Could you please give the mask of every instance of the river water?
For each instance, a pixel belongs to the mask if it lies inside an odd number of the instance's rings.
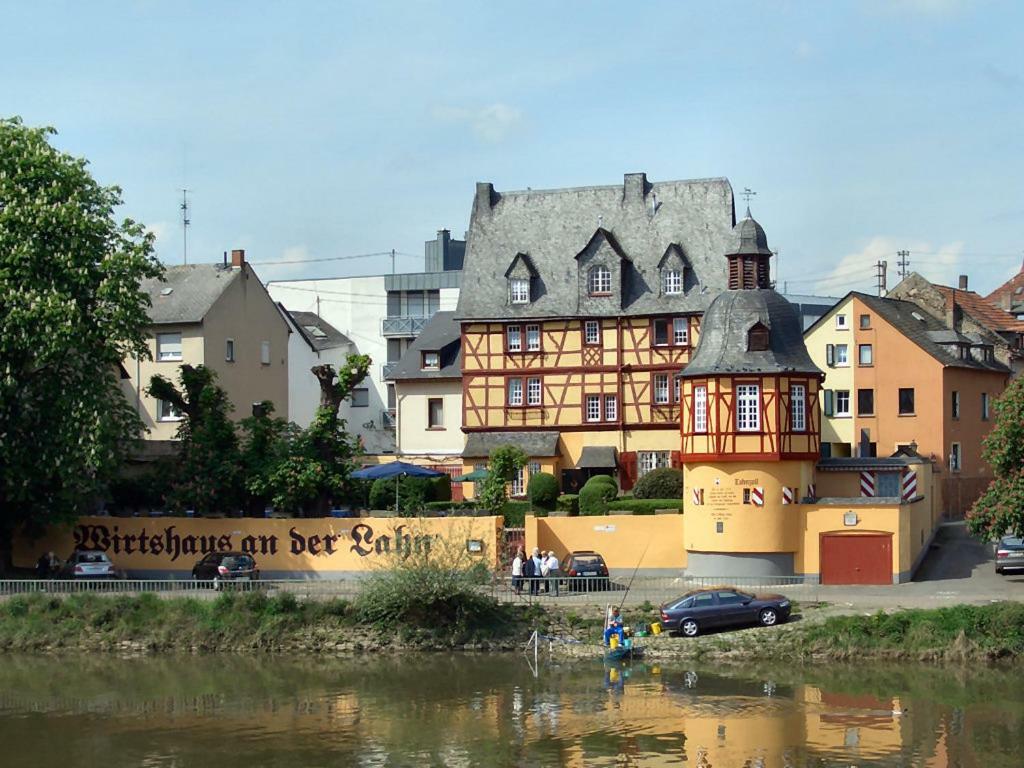
[[[525,656],[453,656],[440,654],[399,658],[305,659],[228,656],[206,657],[118,658],[106,656],[0,657],[0,767],[83,766],[214,767],[231,768],[342,766],[698,766],[702,768],[780,768],[784,766],[1024,766],[1024,674],[1020,671],[905,666],[716,668],[633,663],[632,667],[605,667],[599,663],[541,664],[535,673]]]

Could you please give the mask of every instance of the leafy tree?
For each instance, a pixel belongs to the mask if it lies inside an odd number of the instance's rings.
[[[269,401],[263,401],[254,408],[254,415],[241,420],[242,438],[240,460],[247,494],[246,507],[249,515],[262,516],[265,506],[273,500],[267,490],[272,476],[279,466],[288,459],[292,445],[299,435],[298,427],[279,417],[274,417],[274,404]]]
[[[184,415],[177,432],[181,445],[179,473],[171,498],[172,506],[181,509],[192,509],[199,513],[228,512],[238,509],[243,499],[243,475],[241,470],[238,437],[229,414],[233,408],[225,391],[216,382],[216,372],[203,365],[193,366],[185,364],[180,367],[181,390],[163,376],[156,375],[151,378],[148,394],[157,399],[171,403]]]
[[[1024,377],[1016,377],[994,404],[995,416],[994,426],[984,441],[983,458],[992,467],[995,477],[987,489],[971,508],[966,517],[969,530],[974,535],[987,541],[1005,534],[1024,535]]]
[[[99,491],[114,475],[143,425],[119,386],[119,365],[126,356],[145,357],[148,296],[139,289],[141,279],[158,276],[162,269],[153,256],[153,236],[133,220],[116,221],[115,210],[122,202],[120,188],[99,186],[87,170],[87,161],[64,154],[48,144],[53,128],[29,128],[17,119],[0,119],[0,553],[0,567],[10,567],[10,534],[22,524],[36,530],[51,522],[69,519],[92,506]]]
[[[488,467],[488,476],[480,485],[478,500],[481,507],[493,515],[498,515],[507,500],[507,485],[528,460],[527,455],[520,449],[511,445],[504,445],[496,448],[491,452]]]

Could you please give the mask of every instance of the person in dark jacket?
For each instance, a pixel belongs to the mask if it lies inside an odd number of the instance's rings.
[[[529,594],[533,595],[537,594],[537,588],[538,584],[535,563],[532,557],[526,557],[522,565],[522,576],[528,586]]]

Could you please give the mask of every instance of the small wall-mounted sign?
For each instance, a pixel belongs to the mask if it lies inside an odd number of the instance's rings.
[[[850,527],[858,525],[859,520],[856,512],[849,511],[844,514],[844,525]]]
[[[724,531],[724,522],[720,521],[716,521],[716,533],[723,533]]]
[[[478,539],[468,539],[466,544],[467,552],[477,554],[483,552],[483,541]]]
[[[613,525],[598,525],[594,527],[594,531],[599,532],[606,532],[608,533],[615,532],[617,526]]]

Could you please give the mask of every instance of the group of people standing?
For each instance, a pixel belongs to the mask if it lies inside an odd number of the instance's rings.
[[[560,562],[554,551],[543,552],[538,548],[534,548],[531,556],[527,557],[524,549],[519,548],[512,563],[512,585],[517,595],[521,594],[525,583],[531,596],[539,594],[543,585],[545,593],[549,593],[553,590],[555,595],[559,595]]]

